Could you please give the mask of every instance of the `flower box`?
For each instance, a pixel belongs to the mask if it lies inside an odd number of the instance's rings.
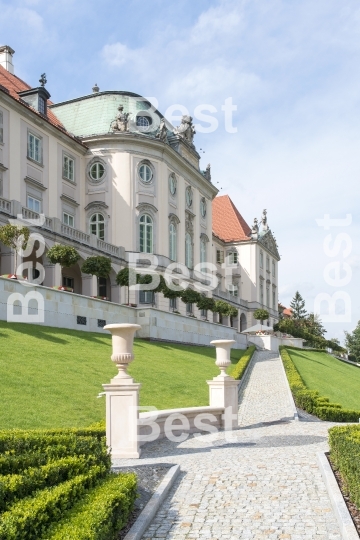
[[[51,288],[58,290],[69,292],[73,293],[74,292],[72,288],[64,286],[54,286]]]

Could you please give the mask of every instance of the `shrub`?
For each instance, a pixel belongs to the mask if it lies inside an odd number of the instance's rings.
[[[20,539],[33,540],[37,540],[43,536],[44,530],[48,527],[51,522],[55,522],[59,520],[63,517],[65,511],[70,509],[85,493],[89,489],[95,486],[99,478],[103,477],[108,472],[105,466],[102,465],[93,467],[87,475],[80,475],[57,486],[41,490],[33,497],[26,498],[12,505],[11,508],[0,515],[0,540],[16,540]]]
[[[5,510],[10,504],[27,496],[39,489],[56,485],[88,471],[90,467],[96,465],[96,459],[90,457],[86,459],[75,456],[70,456],[49,463],[43,466],[34,468],[29,468],[22,475],[16,474],[11,474],[4,476],[0,476],[0,512]]]
[[[65,519],[58,524],[52,526],[46,537],[49,540],[108,540],[113,538],[126,524],[134,503],[136,496],[136,476],[133,474],[111,474],[96,487],[66,515]]]
[[[351,500],[360,509],[360,425],[352,425],[350,426],[337,426],[330,429],[329,432],[330,457],[333,464],[340,472]]]
[[[280,346],[279,348],[281,357],[283,362],[289,385],[293,394],[296,405],[300,408],[318,417],[323,420],[337,422],[357,422],[360,417],[360,409],[359,411],[342,408],[342,405],[335,403],[331,403],[329,399],[319,395],[319,392],[307,389],[287,350],[292,348],[290,347]]]
[[[253,346],[249,346],[251,347],[248,347],[245,353],[240,359],[234,367],[231,373],[231,375],[234,379],[239,380],[241,379],[257,347]]]

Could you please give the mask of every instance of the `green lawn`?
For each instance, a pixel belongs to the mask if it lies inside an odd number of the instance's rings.
[[[105,419],[105,398],[97,398],[98,393],[103,390],[101,385],[108,382],[116,373],[116,368],[111,361],[111,335],[66,330],[42,326],[0,321],[0,428],[15,428],[80,427]],[[219,371],[215,364],[215,349],[211,347],[201,347],[158,343],[136,340],[134,349],[135,359],[128,370],[137,382],[142,383],[140,394],[140,404],[154,406],[160,409],[180,407],[208,405],[208,386],[205,381],[217,375]],[[236,363],[244,352],[233,350],[231,362]]]
[[[360,369],[356,367],[340,361],[326,353],[303,350],[295,350],[287,349],[307,388],[311,390],[315,390],[319,391],[320,395],[329,398],[331,402],[340,403],[343,407],[356,410],[360,408]]]

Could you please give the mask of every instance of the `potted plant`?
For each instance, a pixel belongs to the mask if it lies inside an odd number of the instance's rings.
[[[111,259],[107,257],[103,256],[92,256],[87,258],[81,268],[81,271],[86,274],[93,275],[97,276],[97,291],[99,294],[99,278],[108,278],[110,274],[111,270]],[[104,300],[108,300],[108,297],[105,297],[97,295],[96,298]]]
[[[80,256],[76,249],[70,246],[58,244],[54,244],[48,251],[46,255],[49,261],[53,264],[59,264],[63,268],[68,268],[76,264],[80,257]],[[73,292],[73,288],[65,287],[60,284],[60,286],[54,286],[53,288],[70,292]]]
[[[13,274],[8,274],[4,276],[13,279],[17,279],[17,263],[18,251],[25,249],[30,236],[30,232],[29,228],[25,226],[21,227],[17,225],[7,224],[0,228],[0,240],[5,246],[10,248],[14,250],[14,270]]]

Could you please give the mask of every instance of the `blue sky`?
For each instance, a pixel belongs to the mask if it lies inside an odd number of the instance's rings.
[[[182,104],[192,113],[198,105],[209,104],[217,109],[218,129],[212,133],[198,133],[195,140],[197,147],[206,150],[202,157],[202,169],[211,161],[214,182],[231,196],[249,224],[267,207],[270,226],[275,233],[282,257],[280,265],[280,300],[287,305],[297,288],[305,297],[308,310],[312,311],[316,294],[346,291],[351,297],[351,322],[327,323],[328,335],[342,338],[344,328],[352,329],[360,318],[360,296],[357,284],[360,276],[359,206],[360,82],[359,60],[360,44],[360,4],[355,0],[250,0],[204,0],[173,2],[162,0],[123,1],[63,0],[51,3],[40,0],[0,1],[0,41],[13,47],[16,52],[14,59],[16,73],[32,85],[36,85],[40,74],[45,71],[48,79],[47,87],[55,102],[90,93],[95,82],[104,90],[128,90],[156,99],[163,114],[172,104]],[[325,236],[331,233],[335,237],[339,232],[349,235],[353,244],[351,254],[326,255],[323,246]],[[352,274],[347,285],[335,286],[327,284],[323,275],[327,264],[336,261],[349,267],[340,266],[340,278],[350,266]],[[325,214],[339,218],[352,214],[352,225],[324,232],[315,222]],[[233,122],[238,132],[227,133],[221,106],[229,96],[237,107]]]

